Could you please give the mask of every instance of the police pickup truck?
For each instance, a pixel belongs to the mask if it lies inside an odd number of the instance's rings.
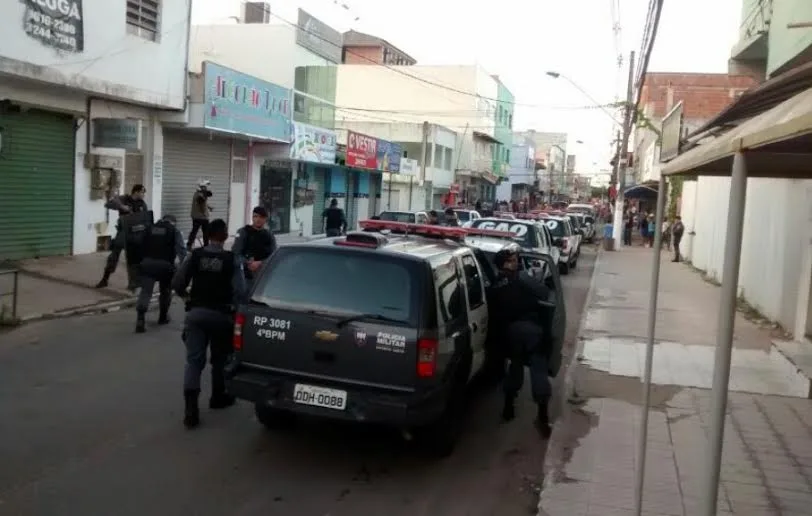
[[[371,220],[359,222],[364,231],[351,232],[346,236],[280,246],[257,278],[248,304],[240,306],[235,318],[234,341],[235,357],[228,371],[230,392],[240,399],[254,403],[256,416],[268,428],[289,422],[294,414],[341,420],[387,424],[418,440],[435,457],[450,454],[466,420],[461,414],[468,385],[494,362],[488,349],[489,314],[488,295],[496,276],[482,252],[465,244],[466,229]],[[546,280],[554,293],[552,300],[558,320],[564,321],[563,297],[557,273]],[[563,337],[563,321],[554,332]],[[554,263],[545,255],[549,268],[555,270]]]

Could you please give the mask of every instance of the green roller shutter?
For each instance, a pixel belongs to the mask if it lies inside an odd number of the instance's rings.
[[[58,114],[32,110],[24,112],[0,114],[0,131],[2,135],[2,147],[0,151],[0,260],[65,255],[70,255],[72,250],[75,149],[74,118]]]

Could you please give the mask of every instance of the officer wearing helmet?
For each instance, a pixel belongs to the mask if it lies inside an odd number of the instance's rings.
[[[198,184],[198,188],[193,195],[190,214],[192,219],[192,228],[189,234],[187,248],[190,252],[193,247],[195,239],[199,229],[202,233],[203,243],[205,247],[209,242],[209,221],[211,209],[208,203],[208,199],[213,196],[210,190],[210,180],[201,180]]]
[[[145,236],[142,249],[142,259],[140,265],[140,290],[136,305],[137,319],[135,331],[139,333],[145,332],[145,316],[153,293],[155,282],[159,283],[159,315],[158,324],[164,325],[169,323],[168,313],[171,301],[171,283],[175,270],[176,259],[183,261],[186,255],[186,250],[183,244],[183,237],[175,225],[177,220],[171,215],[166,215],[148,229]]]
[[[502,416],[506,422],[515,418],[515,400],[523,384],[525,366],[529,367],[532,395],[537,407],[536,427],[544,438],[548,438],[551,432],[548,410],[550,397],[552,393],[551,383],[548,375],[550,355],[553,350],[551,326],[554,306],[550,301],[550,292],[539,280],[520,270],[518,248],[511,247],[497,252],[494,262],[499,272],[499,276],[492,290],[495,330],[502,338],[509,363],[504,383],[504,404]]]
[[[186,350],[186,362],[184,376],[184,398],[185,402],[184,425],[189,429],[197,427],[200,422],[198,402],[201,384],[201,375],[205,367],[207,354],[210,349],[212,389],[209,405],[210,409],[223,409],[233,405],[236,399],[226,392],[224,369],[232,350],[233,315],[236,308],[244,299],[246,290],[241,263],[234,254],[223,247],[228,237],[227,224],[221,219],[216,219],[210,223],[209,245],[195,249],[181,265],[172,280],[172,287],[175,293],[186,300],[187,312],[183,331]]]

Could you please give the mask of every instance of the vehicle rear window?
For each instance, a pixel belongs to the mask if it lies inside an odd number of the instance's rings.
[[[506,221],[500,221],[477,219],[471,224],[471,227],[492,230],[510,232],[515,234],[514,240],[521,246],[527,248],[534,248],[540,245],[537,240],[536,233],[533,229],[533,223],[525,223]]]
[[[469,216],[471,215],[469,211],[459,210],[455,210],[455,212],[459,220],[464,222],[469,221],[471,217]]]
[[[269,265],[270,269],[260,278],[253,295],[262,297],[269,301],[290,307],[353,313],[377,314],[405,321],[415,320],[414,300],[418,283],[415,279],[412,270],[403,262],[369,254],[318,249],[289,248],[280,250]]]
[[[392,221],[404,223],[415,223],[415,214],[411,213],[403,212],[382,212],[379,216],[380,220],[387,221]]]
[[[564,223],[562,221],[555,219],[545,219],[544,223],[547,227],[554,238],[559,237],[563,237],[568,236]]]

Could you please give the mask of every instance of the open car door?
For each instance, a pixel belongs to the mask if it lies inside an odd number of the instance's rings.
[[[556,377],[562,364],[562,352],[566,328],[566,308],[558,266],[549,255],[533,253],[520,253],[520,263],[529,263],[533,265],[532,269],[522,271],[544,284],[549,293],[547,301],[542,301],[552,312],[550,327],[552,333],[549,363],[549,370],[550,376]]]

